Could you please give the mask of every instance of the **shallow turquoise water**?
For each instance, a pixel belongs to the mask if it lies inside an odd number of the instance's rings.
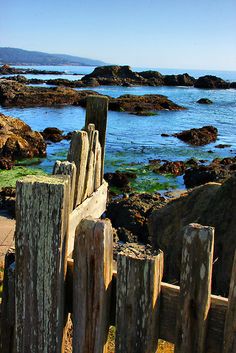
[[[157,116],[143,117],[117,112],[108,112],[108,124],[106,154],[106,171],[113,171],[117,169],[130,169],[134,163],[133,168],[139,169],[139,165],[144,166],[151,159],[184,160],[193,157],[209,160],[222,156],[236,156],[236,140],[235,136],[236,126],[236,90],[206,90],[183,87],[124,87],[105,86],[93,88],[95,91],[115,97],[124,94],[162,94],[167,96],[176,103],[188,109],[183,111],[160,111]],[[0,111],[5,114],[20,118],[36,130],[42,130],[47,127],[54,126],[67,132],[82,128],[84,123],[85,115],[84,109],[72,106],[53,107],[20,108],[6,108],[0,107]],[[186,144],[174,137],[161,137],[162,133],[170,134],[194,127],[198,128],[205,125],[212,125],[218,128],[219,134],[217,142],[201,147],[194,147]],[[47,159],[43,160],[39,166],[50,173],[55,160],[66,158],[69,143],[65,140],[57,144],[48,145],[47,151],[48,155]],[[152,173],[139,173],[139,181],[150,185],[158,181],[163,182],[164,178]],[[213,105],[205,105],[197,104],[196,101],[205,96],[213,101]],[[172,186],[183,187],[182,178],[167,180]],[[231,148],[219,149],[214,147],[219,144],[231,144]]]

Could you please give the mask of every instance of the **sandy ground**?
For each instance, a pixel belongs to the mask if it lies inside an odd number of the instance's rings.
[[[11,218],[7,212],[2,210],[0,210],[0,264],[3,263],[5,255],[8,249],[13,245],[14,245],[14,239],[13,241],[15,229],[15,220]]]

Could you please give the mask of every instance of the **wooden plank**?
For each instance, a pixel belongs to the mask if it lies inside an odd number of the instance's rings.
[[[153,353],[157,352],[159,333],[159,309],[160,299],[161,281],[163,273],[163,254],[161,251],[158,255],[142,254],[135,253],[129,248],[118,254],[117,265],[116,310],[116,353]]]
[[[174,344],[176,335],[176,320],[179,304],[179,299],[180,287],[163,282],[161,284],[160,320],[160,331],[159,338]],[[222,353],[223,341],[225,318],[228,306],[228,299],[220,296],[211,295],[211,303],[208,320],[206,353]],[[116,308],[116,287],[117,271],[113,269],[115,266],[113,262],[112,294],[110,316],[110,325],[115,326]],[[69,266],[68,267],[69,274],[68,278],[70,278],[69,283],[69,289],[73,286],[72,280],[73,276],[73,260],[68,259]],[[68,298],[70,309],[73,299],[72,290],[68,290],[69,295]]]
[[[95,132],[94,141],[94,152],[95,158],[94,177],[94,191],[95,191],[100,187],[101,183],[101,146],[99,140],[99,132],[97,131]]]
[[[69,211],[71,212],[73,211],[74,203],[75,192],[76,172],[76,166],[74,162],[62,161],[56,161],[54,167],[53,171],[53,175],[69,175],[70,177],[70,200],[70,207]]]
[[[104,172],[105,147],[106,135],[107,120],[108,104],[108,99],[107,97],[95,96],[96,95],[87,97],[86,117],[86,121],[85,126],[87,126],[91,123],[95,124],[96,130],[100,131],[99,132],[99,138],[101,146],[101,183],[102,183]]]
[[[180,286],[179,311],[177,318],[176,332],[175,353],[205,353],[207,326],[208,313],[210,308],[211,288],[212,267],[213,259],[214,227],[205,227],[198,224],[191,224],[186,227],[183,240],[182,261],[181,267]]]
[[[223,353],[229,353],[236,352],[236,250],[233,263],[231,279],[230,286],[228,304],[228,309],[226,315],[225,327],[224,334],[224,344]]]
[[[29,352],[38,353],[47,352],[62,353],[64,348],[62,345],[64,320],[64,291],[66,270],[68,223],[69,213],[70,181],[68,176],[28,176],[17,182],[16,191],[16,302],[16,353]]]
[[[74,208],[81,203],[83,198],[84,192],[86,172],[88,155],[89,147],[89,143],[88,136],[86,131],[77,131],[73,134],[67,158],[69,162],[74,162],[77,170],[76,174],[75,189]]]
[[[86,173],[85,182],[84,193],[83,197],[83,201],[93,193],[94,189],[94,176],[95,162],[94,143],[95,131],[93,130],[92,129],[89,137],[90,141],[88,156]],[[90,124],[88,125],[92,125],[94,124]]]
[[[5,257],[4,270],[4,275],[2,297],[1,310],[0,333],[0,353],[12,353],[14,348],[14,338],[15,316],[15,294],[14,296],[15,290],[15,249],[10,248],[7,253]]]
[[[78,228],[76,234],[74,254],[74,272],[73,295],[73,353],[103,353],[107,352],[107,342],[109,325],[110,300],[112,276],[113,248],[113,242],[112,227],[109,220],[101,221],[102,220],[84,219]]]
[[[68,250],[68,254],[71,258],[74,247],[75,231],[77,227],[80,223],[82,219],[90,216],[94,218],[99,218],[105,212],[106,208],[107,197],[108,189],[108,184],[104,181],[97,191],[95,192],[80,205],[70,214],[69,219],[69,229]]]

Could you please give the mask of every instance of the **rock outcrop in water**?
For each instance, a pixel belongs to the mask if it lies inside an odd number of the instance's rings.
[[[216,128],[212,126],[205,126],[201,128],[195,128],[188,130],[183,131],[179,133],[177,133],[173,135],[183,141],[192,145],[198,146],[202,146],[216,141],[218,132],[217,128]]]
[[[213,278],[213,293],[219,294],[227,296],[232,267],[233,258],[236,247],[236,239],[235,235],[236,223],[235,212],[236,214],[236,177],[227,180],[223,185],[212,183],[199,187],[179,198],[168,203],[168,205],[158,210],[153,211],[149,219],[148,224],[150,235],[154,248],[163,250],[165,255],[164,280],[171,282],[179,279],[183,234],[183,227],[194,222],[215,227],[215,244],[214,255]]]
[[[171,86],[194,86],[195,79],[186,73],[181,75],[163,75],[156,71],[150,71],[136,72],[132,71],[129,66],[113,66],[106,66],[98,67],[90,74],[86,75],[82,78],[82,82],[86,85],[123,85],[127,86],[132,85],[137,85],[160,86],[164,85]]]
[[[197,88],[214,89],[226,89],[230,88],[230,83],[229,83],[218,77],[210,75],[206,75],[198,78],[195,83],[195,87]]]
[[[63,87],[47,88],[26,86],[25,84],[9,80],[0,80],[0,104],[3,106],[18,106],[22,107],[45,106],[68,105],[75,105],[83,107],[86,107],[86,98],[90,95],[102,95],[94,91],[84,90],[78,91],[68,88]],[[108,97],[109,101],[109,110],[127,112],[141,114],[139,113],[147,114],[151,111],[162,110],[180,110],[184,109],[168,99],[167,97],[159,95],[146,95],[142,96],[130,95],[126,95],[116,98]]]
[[[42,136],[39,132],[33,131],[29,126],[19,119],[14,118],[0,114],[0,165],[2,169],[10,169],[13,165],[14,160],[19,159],[32,158],[37,156],[42,157],[46,157],[46,145]]]

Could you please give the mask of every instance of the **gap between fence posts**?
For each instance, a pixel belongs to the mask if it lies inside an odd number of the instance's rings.
[[[82,220],[76,231],[75,245],[74,250],[74,265],[73,288],[73,353],[106,353],[108,347],[107,343],[109,326],[110,305],[113,268],[113,244],[112,227],[109,220],[102,221],[87,218]]]
[[[32,352],[37,353],[48,352],[59,353],[63,352],[64,300],[64,293],[67,258],[67,245],[69,210],[70,182],[69,176],[28,176],[17,182],[16,191],[16,291],[16,353]]]
[[[179,312],[178,311],[176,330],[175,353],[205,353],[208,312],[210,308],[211,300],[211,284],[213,257],[214,235],[214,228],[202,226],[198,224],[190,224],[185,229],[183,241],[182,257],[180,283]]]

